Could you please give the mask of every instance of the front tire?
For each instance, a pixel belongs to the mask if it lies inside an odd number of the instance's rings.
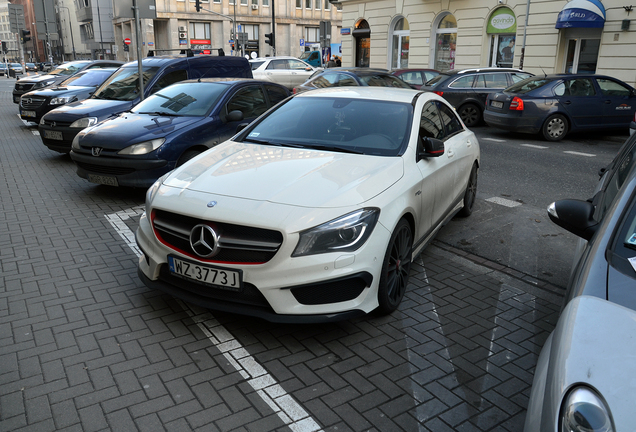
[[[398,224],[391,236],[385,255],[381,273],[378,291],[378,299],[379,305],[377,309],[378,313],[384,315],[389,314],[396,310],[401,302],[404,296],[408,282],[412,258],[412,244],[413,240],[411,227],[407,221],[402,219]]]
[[[471,103],[469,103],[462,106],[458,111],[459,116],[467,127],[471,127],[476,126],[480,123],[482,115],[479,107]]]
[[[182,165],[191,159],[197,156],[201,153],[201,151],[195,150],[187,150],[187,151],[183,153],[176,163],[176,167],[178,167]]]
[[[457,213],[458,216],[462,217],[466,217],[471,216],[474,205],[476,197],[477,184],[478,176],[478,167],[476,163],[474,163],[470,174],[467,186],[465,192],[463,200],[464,207]]]
[[[567,133],[568,129],[568,123],[567,119],[563,116],[559,114],[554,115],[549,117],[545,122],[542,128],[542,134],[544,138],[548,141],[554,142],[559,141],[563,139]]]

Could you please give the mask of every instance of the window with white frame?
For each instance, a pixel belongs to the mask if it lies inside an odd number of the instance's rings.
[[[243,6],[247,6],[248,2],[248,0],[241,0],[240,3]]]
[[[269,0],[262,0],[262,6],[267,7],[269,6]]]
[[[242,24],[242,31],[248,34],[248,40],[258,40],[259,36],[259,25]]]
[[[321,8],[321,1],[319,0],[315,0],[315,8],[316,10],[320,10]]]
[[[210,23],[194,22],[190,22],[189,25],[189,35],[188,35],[190,39],[200,39],[209,40],[211,33],[210,27]]]
[[[305,5],[306,9],[311,9],[312,7],[312,0],[305,0]]]
[[[325,0],[325,2],[324,9],[326,10],[330,10],[330,5],[332,4],[328,1],[330,0]]]
[[[296,0],[296,8],[300,9],[301,7],[302,9],[302,0]]]
[[[315,27],[306,27],[305,30],[305,42],[306,44],[315,43],[319,43],[320,39],[319,28]]]

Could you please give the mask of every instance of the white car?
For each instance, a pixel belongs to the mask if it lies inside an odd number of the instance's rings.
[[[398,308],[407,288],[411,262],[444,224],[456,214],[470,215],[475,201],[480,153],[477,137],[465,127],[451,105],[436,94],[407,89],[373,87],[322,88],[284,100],[229,140],[207,151],[158,180],[147,192],[145,213],[141,217],[135,240],[142,252],[138,273],[146,285],[207,308],[257,316],[276,322],[314,322],[346,319],[376,310],[386,315]]]
[[[318,70],[309,64],[295,57],[290,57],[279,56],[275,57],[270,57],[256,58],[249,61],[252,68],[253,78],[271,81],[285,86],[290,89],[303,83]]]

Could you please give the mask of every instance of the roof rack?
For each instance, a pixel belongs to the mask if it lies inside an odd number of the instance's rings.
[[[184,54],[188,57],[192,57],[196,54],[203,54],[203,50],[181,49],[160,49],[156,50],[149,50],[147,56],[150,57],[155,57],[155,52],[159,51],[160,52],[164,52],[179,51],[179,54]],[[225,56],[223,48],[211,48],[210,51],[217,50],[219,56]]]

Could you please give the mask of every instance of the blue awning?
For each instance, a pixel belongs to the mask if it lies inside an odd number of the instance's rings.
[[[603,28],[606,17],[605,9],[602,3],[598,0],[572,0],[565,5],[558,16],[555,28],[570,28],[574,27],[583,28]]]

